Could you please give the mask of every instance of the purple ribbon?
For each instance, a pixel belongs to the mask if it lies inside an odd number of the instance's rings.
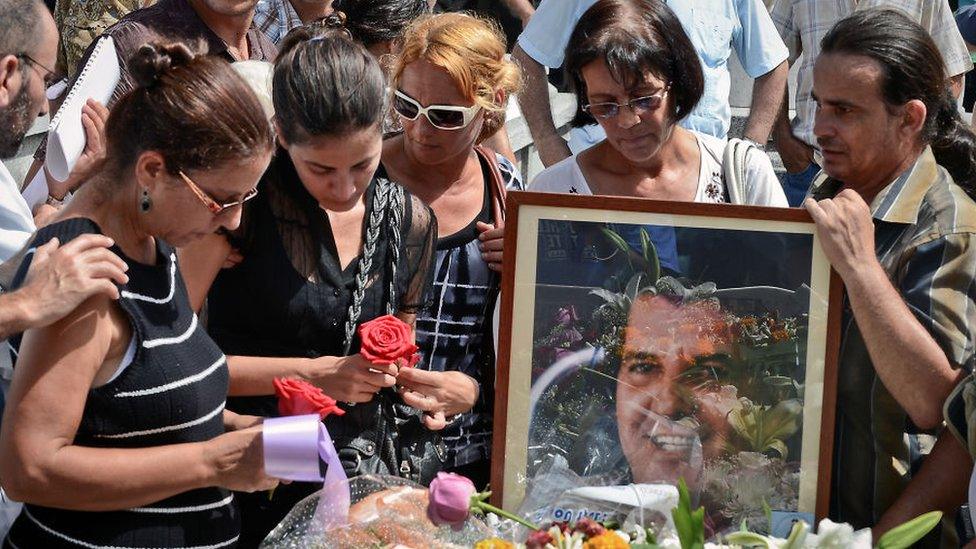
[[[350,497],[347,478],[327,429],[316,414],[265,419],[263,426],[263,440],[265,472],[268,476],[285,480],[308,482],[324,482],[325,487],[320,493],[316,515],[327,529],[347,525]]]

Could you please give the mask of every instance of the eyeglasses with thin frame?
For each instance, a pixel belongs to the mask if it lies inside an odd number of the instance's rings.
[[[626,107],[630,108],[635,114],[639,114],[655,110],[661,106],[670,89],[670,83],[661,90],[653,94],[632,99],[623,104],[619,104],[615,102],[605,102],[585,104],[581,109],[599,119],[608,119],[616,117],[620,112],[621,108]]]
[[[26,60],[28,64],[32,66],[36,70],[43,70],[42,77],[46,86],[50,85],[58,80],[58,73],[38,61],[30,55],[25,52],[15,54],[15,57]]]
[[[224,203],[219,203],[202,190],[197,184],[182,171],[177,173],[194,195],[211,211],[215,217],[234,207],[239,206],[252,199],[258,194],[258,189],[255,187],[246,192],[244,196],[240,199],[235,201]]]
[[[415,121],[421,115],[425,116],[430,124],[437,129],[452,131],[465,128],[472,122],[481,108],[479,105],[464,107],[452,105],[431,105],[424,107],[417,101],[399,90],[394,91],[393,109],[402,117],[408,120]]]

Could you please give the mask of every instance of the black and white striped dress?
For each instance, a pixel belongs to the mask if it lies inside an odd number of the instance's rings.
[[[136,448],[205,441],[224,433],[223,413],[228,387],[228,372],[224,355],[200,326],[188,302],[186,289],[177,267],[175,250],[158,239],[156,265],[143,265],[125,257],[117,247],[111,249],[129,264],[129,282],[121,288],[119,303],[133,325],[134,360],[106,385],[90,389],[74,444],[91,447]],[[3,543],[6,548],[88,548],[220,548],[236,546],[240,525],[231,494],[224,489],[208,488],[186,492],[142,507],[110,512],[79,512],[27,504]],[[40,229],[31,246],[38,246],[57,236],[63,244],[84,233],[100,233],[99,227],[91,220],[74,218]],[[30,261],[25,261],[14,283],[20,285]]]

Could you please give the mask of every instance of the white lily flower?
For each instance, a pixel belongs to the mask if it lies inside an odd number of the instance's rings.
[[[805,546],[809,548],[828,549],[872,549],[872,537],[870,529],[863,529],[855,532],[851,525],[844,523],[836,523],[828,519],[824,519],[819,523],[818,534],[809,536]]]

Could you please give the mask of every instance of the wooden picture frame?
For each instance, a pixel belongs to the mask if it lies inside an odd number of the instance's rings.
[[[732,384],[712,367],[694,366],[706,375],[708,387],[732,385],[735,409],[723,417],[734,427],[709,428],[698,422],[698,434],[677,442],[698,438],[703,456],[699,481],[705,506],[718,490],[710,491],[708,464],[745,457],[743,445],[752,457],[765,456],[780,466],[796,468],[795,509],[772,509],[787,517],[822,518],[827,515],[833,446],[842,285],[820,248],[813,222],[805,210],[525,192],[508,193],[497,368],[491,486],[493,502],[510,510],[520,509],[527,481],[541,462],[559,461],[584,478],[594,469],[577,470],[572,464],[575,453],[588,452],[588,465],[601,451],[611,455],[614,435],[633,477],[620,482],[652,482],[638,478],[646,451],[638,461],[627,453],[625,391],[637,385],[620,381],[632,368],[635,338],[650,334],[660,326],[670,325],[645,304],[669,302],[682,310],[716,307],[724,321],[710,323],[721,330],[722,358],[750,375],[742,386]],[[793,418],[798,430],[782,439],[761,434],[742,442],[750,432],[749,414],[796,409],[797,399],[803,408]],[[607,344],[617,361],[617,374],[599,373],[592,363],[610,364],[609,354],[592,353],[591,366],[555,370],[552,348],[587,356],[603,329],[613,335]],[[588,412],[562,412],[561,399],[576,398],[573,387],[591,389],[593,382],[576,380],[584,371],[614,379],[615,388],[602,389],[608,400],[598,405],[587,395],[564,408]],[[630,298],[624,327],[602,320],[616,295]],[[806,280],[794,291],[761,284],[743,289],[737,280],[760,281],[768,279],[790,283]],[[686,271],[715,275],[721,280],[711,295],[707,274],[686,288],[674,281],[685,281]],[[656,451],[676,452],[669,438],[644,434]],[[656,409],[664,399],[658,396],[648,403],[648,415],[667,416],[658,422],[683,421]],[[590,443],[585,439],[615,420],[617,433]],[[547,231],[554,227],[570,236],[555,240],[574,243],[566,253]],[[676,240],[672,251],[667,239],[650,239],[655,246],[644,244],[650,233],[667,235],[670,229]],[[703,402],[710,393],[699,383],[689,401]],[[703,323],[682,313],[703,342]],[[560,436],[560,429],[570,432],[547,455],[549,441]],[[565,327],[571,335],[556,344],[551,339]],[[775,368],[795,366],[796,374],[776,375]],[[710,451],[721,429],[722,450]],[[627,276],[605,275],[614,269],[629,269]],[[659,278],[645,288],[653,274],[656,258]],[[742,401],[760,393],[782,395]],[[766,327],[757,337],[751,329],[757,323]],[[617,284],[617,292],[593,286]],[[643,476],[665,475],[660,468]],[[774,349],[787,349],[785,361]],[[666,391],[677,394],[677,380]],[[556,310],[553,300],[568,305]],[[637,320],[647,310],[652,317]],[[639,247],[633,234],[641,234]],[[599,406],[611,407],[601,414]]]

